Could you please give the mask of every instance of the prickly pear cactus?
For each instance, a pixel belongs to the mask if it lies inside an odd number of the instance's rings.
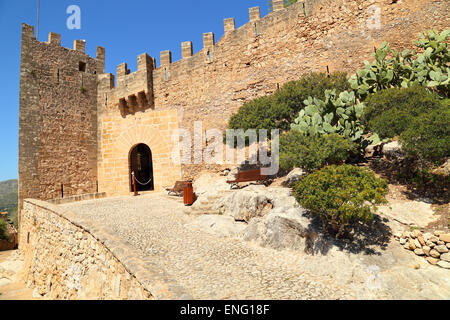
[[[335,90],[327,90],[325,93],[325,100],[309,97],[309,99],[304,101],[305,107],[299,114],[299,116],[291,126],[293,130],[300,131],[307,135],[324,134],[336,133],[350,139],[355,142],[361,142],[365,130],[360,121],[364,111],[364,104],[357,102],[356,97],[354,92],[343,92],[338,95]]]
[[[450,56],[449,45],[447,40],[450,36],[450,28],[440,33],[434,30],[430,30],[420,35],[420,39],[414,43],[421,53],[414,51],[405,50],[401,53],[392,48],[385,42],[376,51],[373,55],[376,59],[371,63],[365,61],[365,67],[359,70],[349,80],[352,88],[360,99],[365,99],[367,95],[385,89],[392,87],[402,87],[407,88],[416,85],[422,85],[428,87],[430,90],[438,92],[442,97],[448,97],[450,92]]]

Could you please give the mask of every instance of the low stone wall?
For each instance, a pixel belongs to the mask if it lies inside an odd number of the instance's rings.
[[[25,200],[23,209],[21,213],[21,228],[19,240],[19,250],[25,261],[24,277],[28,287],[34,287],[40,295],[50,299],[68,299],[72,300],[97,299],[113,300],[120,299],[140,300],[167,299],[187,299],[191,298],[150,261],[145,261],[138,252],[119,240],[111,234],[95,226],[89,221],[84,220],[81,216],[50,203],[36,200]]]
[[[450,269],[450,233],[446,233],[443,231],[437,231],[433,234],[429,233],[422,234],[418,229],[411,232],[405,232],[400,235],[396,235],[397,239],[406,250],[413,251],[418,256],[424,257],[429,264],[436,265],[442,268]]]
[[[91,200],[105,198],[107,197],[107,194],[103,192],[104,193],[93,193],[80,195],[72,196],[64,198],[59,198],[52,200],[48,201],[49,203],[58,205],[61,204],[65,204],[75,202]]]

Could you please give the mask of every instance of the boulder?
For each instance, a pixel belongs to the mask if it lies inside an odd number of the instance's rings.
[[[442,254],[440,258],[442,260],[448,262],[450,262],[450,253],[444,253],[446,254]]]
[[[382,143],[378,143],[378,144],[368,146],[365,150],[365,158],[370,158],[381,155],[382,151],[383,144]]]
[[[276,208],[284,207],[287,208],[295,208],[300,206],[293,195],[293,190],[285,187],[267,187],[269,188],[256,189],[260,191],[258,192],[263,192],[271,201],[273,203],[273,207]],[[255,189],[253,185],[250,189]]]
[[[392,159],[402,159],[404,156],[400,142],[396,141],[389,143],[384,145],[382,151],[383,155],[387,157],[385,158]]]
[[[272,210],[268,215],[263,218],[255,219],[251,221],[248,227],[244,232],[244,240],[249,241],[255,241],[262,246],[278,249],[306,250],[318,236],[313,232],[308,229],[310,223],[309,219],[305,216],[306,210],[300,207],[296,208],[280,208]]]
[[[436,258],[431,257],[427,257],[429,258],[426,258],[426,261],[432,265],[437,265],[437,264],[440,260]]]
[[[426,243],[423,237],[424,236],[419,235],[417,239],[422,247],[426,245]]]
[[[261,217],[267,214],[273,207],[272,201],[264,194],[263,190],[264,186],[253,186],[248,188],[236,191],[218,200],[213,208],[224,215],[233,217],[237,221],[244,221],[249,222],[252,218]]]
[[[413,252],[417,255],[420,256],[424,256],[425,254],[424,250],[422,249],[417,249]]]
[[[433,248],[437,245],[436,244],[430,241],[429,240],[426,244],[426,246],[431,247],[429,248]]]
[[[226,182],[227,178],[222,176],[210,173],[205,173],[200,175],[197,179],[194,180],[193,185],[194,191],[198,198],[199,197],[209,195],[215,195],[220,193],[224,191],[230,190],[230,185]]]
[[[412,238],[416,239],[422,236],[422,235],[421,231],[416,229],[417,230],[412,231],[410,235],[411,235]]]
[[[415,238],[414,243],[416,247],[416,248],[421,249],[422,247],[422,246],[417,238],[416,240]]]
[[[284,187],[266,187],[262,185],[252,185],[243,189],[233,191],[216,202],[213,207],[214,210],[228,216],[234,217],[235,221],[244,221],[248,222],[255,217],[262,217],[269,213],[274,208],[278,208],[282,207],[289,208],[295,208],[299,206],[292,194],[292,190]]]
[[[410,239],[409,242],[409,249],[413,251],[417,249],[417,245],[416,247],[415,242],[413,239]]]
[[[303,169],[297,168],[293,170],[287,175],[286,180],[284,184],[287,187],[293,187],[295,183],[299,181],[304,177],[307,175],[305,171]]]
[[[427,246],[424,246],[422,249],[425,254],[425,255],[429,256],[431,251],[431,248]]]
[[[449,249],[444,245],[440,245],[438,246],[437,246],[433,249],[435,250],[441,254],[448,253],[449,251]]]
[[[430,256],[437,259],[438,258],[439,258],[441,254],[437,251],[433,249],[430,251]]]
[[[434,236],[430,233],[424,233],[423,236],[424,240],[427,242],[429,241],[431,237],[432,237]]]
[[[450,269],[450,263],[446,261],[440,261],[436,264],[440,267],[446,269]]]

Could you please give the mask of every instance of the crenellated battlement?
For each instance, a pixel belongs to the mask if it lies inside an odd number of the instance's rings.
[[[150,107],[154,108],[152,85],[155,78],[162,82],[169,81],[175,76],[183,72],[179,68],[186,68],[193,69],[216,62],[216,52],[217,44],[214,32],[208,32],[203,34],[203,45],[201,50],[194,54],[193,45],[192,41],[185,41],[181,43],[181,60],[177,61],[173,61],[172,56],[172,52],[168,50],[161,51],[159,59],[160,61],[159,66],[156,65],[156,59],[149,57],[144,59],[148,59],[153,63],[148,63],[146,69],[142,66],[138,71],[131,73],[125,62],[117,66],[116,75],[116,80],[117,84],[114,87],[114,75],[101,76],[99,82],[102,90],[109,90],[109,93],[104,92],[110,97],[114,96],[114,103],[109,100],[109,104],[118,105],[122,115],[133,114],[137,111]],[[232,44],[239,41],[244,42],[258,35],[258,27],[265,28],[264,26],[273,24],[273,20],[282,19],[283,12],[290,9],[284,9],[283,0],[274,1],[274,11],[261,19],[260,7],[253,7],[248,9],[249,22],[236,29],[235,18],[228,18],[224,19],[224,36],[219,40],[221,47],[226,46],[229,41],[231,46]],[[291,6],[299,8],[294,11],[302,11],[305,6],[303,0]],[[75,42],[77,51],[82,51],[82,43]],[[314,0],[306,0],[306,2],[311,2]],[[145,106],[140,103],[149,104]],[[189,67],[185,64],[189,62]]]
[[[126,63],[123,63],[117,66],[116,77],[117,84],[114,86],[114,75],[110,74],[104,74],[99,76],[99,95],[100,99],[104,99],[107,106],[112,100],[112,105],[118,105],[121,115],[124,116],[148,109],[154,107],[153,90],[153,72],[155,63],[155,59],[151,57],[145,52],[137,57],[137,64],[138,68],[136,72],[131,73]]]
[[[312,12],[312,6],[319,0],[308,0],[300,1],[292,5],[288,8],[285,8],[283,0],[275,0],[273,3],[274,10],[266,16],[261,18],[261,13],[259,5],[248,9],[249,17],[249,21],[245,24],[238,28],[236,28],[235,20],[233,17],[227,18],[223,20],[224,26],[224,35],[218,42],[222,42],[231,35],[241,29],[252,28],[257,35],[256,24],[267,24],[268,20],[272,20],[283,14],[283,11],[292,10],[293,7],[306,15],[310,15]],[[212,63],[214,60],[214,53],[216,45],[215,36],[213,32],[203,33],[203,48],[195,54],[193,54],[193,45],[191,41],[182,42],[181,46],[182,60],[199,55],[206,58],[199,59],[206,63]],[[163,68],[163,73],[159,72],[166,79],[170,78],[170,70],[171,65],[179,61],[172,61],[172,53],[169,51],[162,51],[160,54],[160,64],[157,68],[155,63],[155,69]]]
[[[37,40],[35,34],[34,27],[30,25],[23,23],[22,26],[22,42],[30,43],[34,42],[35,44],[48,45],[56,47],[59,47],[65,51],[70,52],[75,52],[79,53],[83,55],[87,58],[96,60],[98,67],[94,69],[94,73],[99,74],[104,73],[105,59],[105,48],[97,45],[97,54],[95,58],[92,57],[85,53],[86,45],[85,40],[74,40],[72,49],[63,47],[61,45],[61,35],[52,31],[48,35],[48,42],[42,42]]]
[[[105,63],[105,49],[97,46],[97,56],[94,58],[86,54],[86,43],[82,40],[75,40],[71,49],[61,46],[61,35],[53,32],[48,34],[48,41],[42,42],[36,38],[33,26],[23,24],[21,44],[19,126],[19,202],[21,207],[24,198],[37,198],[46,200],[61,197],[63,188],[66,196],[82,193],[91,193],[96,191],[97,171],[97,121],[98,75],[104,73]]]
[[[155,80],[158,85],[173,80],[194,70],[198,70],[209,65],[213,65],[217,60],[218,49],[221,55],[230,47],[253,41],[262,33],[272,28],[280,22],[292,19],[298,15],[305,16],[307,11],[311,13],[311,9],[306,10],[305,6],[311,5],[318,0],[305,0],[292,5],[288,8],[284,8],[283,0],[274,1],[274,11],[262,18],[260,7],[253,7],[248,9],[249,21],[237,29],[235,19],[231,17],[223,20],[224,26],[224,34],[217,43],[214,32],[207,32],[203,34],[203,41],[202,48],[194,54],[192,41],[185,41],[181,43],[181,60],[173,61],[171,50],[160,51],[159,66],[157,66],[155,59],[144,55],[137,58],[149,61],[146,65],[142,65],[136,72],[131,73],[126,63],[117,66],[116,75],[108,74],[99,77],[99,106],[106,106],[110,110],[120,110],[121,115],[124,116],[155,107],[154,94],[154,88]],[[75,42],[76,51],[82,51],[82,43]]]

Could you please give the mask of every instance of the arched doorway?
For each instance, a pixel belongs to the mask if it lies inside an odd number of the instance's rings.
[[[154,189],[153,167],[152,158],[152,153],[150,148],[145,144],[139,144],[132,148],[130,155],[129,161],[130,167],[130,190],[134,191],[132,172],[136,173],[135,174],[136,180],[136,187],[137,191],[153,191]]]

